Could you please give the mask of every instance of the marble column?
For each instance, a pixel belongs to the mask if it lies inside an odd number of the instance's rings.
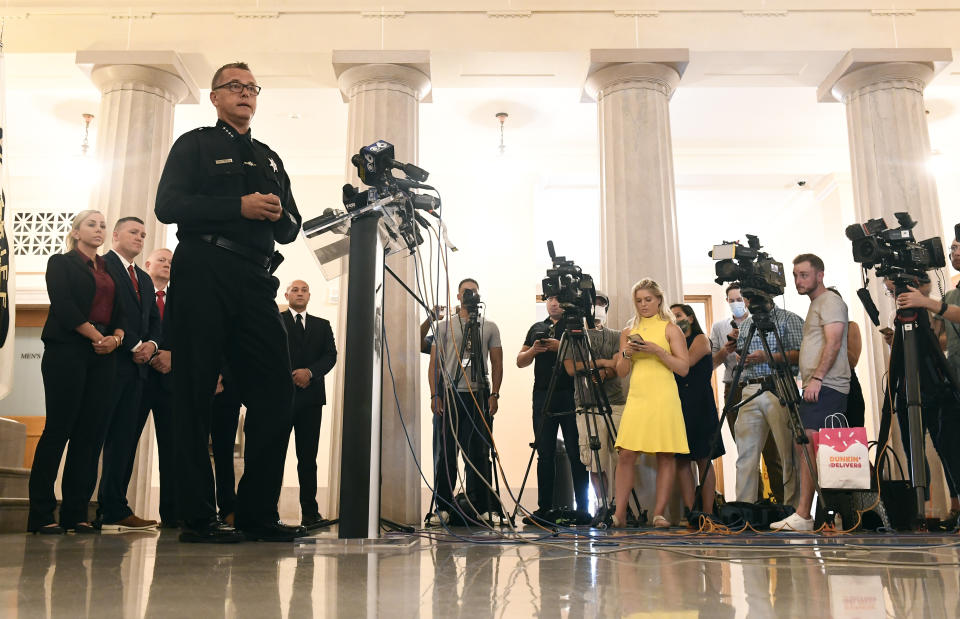
[[[391,276],[385,275],[384,325],[393,379],[387,367],[387,350],[383,354],[381,445],[381,515],[397,522],[415,524],[421,521],[421,480],[416,461],[422,459],[420,447],[420,425],[421,421],[419,316],[418,305]],[[419,105],[430,93],[429,53],[424,51],[334,51],[333,62],[344,101],[348,103],[348,125],[346,182],[360,186],[356,168],[348,160],[362,148],[381,138],[394,145],[396,160],[417,164],[419,139]],[[330,459],[329,502],[332,512],[339,501],[343,375],[337,373]],[[414,260],[406,251],[387,258],[386,263],[411,289],[416,289]],[[337,339],[341,350],[349,313],[347,306],[347,264],[342,275]]]
[[[633,284],[642,278],[651,277],[663,287],[666,304],[683,301],[683,291],[676,211],[669,106],[670,99],[689,60],[688,49],[636,49],[632,50],[591,50],[591,63],[584,90],[586,96],[597,102],[601,166],[601,191],[600,286],[611,298],[608,323],[613,329],[623,327],[635,314],[630,293]],[[642,508],[650,510],[649,517],[653,518],[656,466],[653,456],[642,456],[638,460],[637,489]],[[677,521],[681,514],[678,501],[672,501],[667,518]]]
[[[89,207],[104,212],[109,231],[120,217],[135,216],[144,220],[147,234],[142,254],[136,261],[141,265],[153,249],[166,245],[166,228],[154,215],[156,188],[173,139],[174,106],[179,102],[194,103],[199,102],[199,90],[177,53],[172,51],[145,52],[137,51],[81,51],[76,54],[76,62],[100,90],[102,97],[96,121],[96,152],[99,176],[92,192]],[[133,473],[128,490],[128,499],[135,512],[142,517],[157,516],[157,507],[152,497],[152,477],[155,439],[152,422],[148,421],[140,440]]]
[[[944,235],[935,179],[929,167],[930,147],[924,100],[924,89],[937,72],[952,61],[951,49],[855,49],[848,52],[817,89],[820,102],[842,102],[846,108],[856,224],[882,217],[891,228],[898,225],[894,212],[907,211],[919,224],[912,230],[917,240]],[[871,376],[878,377],[886,373],[888,350],[879,333],[866,318],[857,301],[850,301],[851,317],[863,317],[867,355]],[[881,281],[872,277],[870,289],[879,310],[882,325],[888,324],[894,309],[892,299],[886,296]],[[875,389],[864,396],[871,405],[875,428],[879,418],[881,394]],[[895,423],[892,431],[898,435]]]
[[[100,89],[102,97],[96,121],[96,149],[99,177],[91,195],[90,208],[102,210],[110,228],[120,216],[137,216],[145,221],[147,233],[143,253],[144,259],[154,248],[165,246],[166,228],[153,215],[157,184],[173,139],[174,106],[179,102],[194,103],[199,102],[199,90],[176,52],[83,51],[77,53],[76,63],[89,72],[92,82]]]
[[[676,213],[669,108],[669,102],[688,61],[688,50],[591,50],[591,66],[585,85],[585,94],[597,103],[601,162],[601,285],[612,297],[608,324],[620,327],[634,315],[629,292],[634,283],[644,277],[651,277],[663,286],[668,302],[681,301],[683,294]]]

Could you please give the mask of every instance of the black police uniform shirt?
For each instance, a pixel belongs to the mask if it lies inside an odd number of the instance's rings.
[[[548,389],[552,372],[557,360],[558,352],[546,351],[534,356],[534,391],[544,391]],[[554,323],[548,316],[546,320],[534,323],[529,329],[523,345],[532,347],[535,341],[544,334],[548,338],[554,338],[559,340],[562,334],[559,330],[561,323]],[[573,380],[562,367],[554,390],[561,391],[573,391],[574,385]]]
[[[301,219],[291,191],[289,178],[278,155],[266,145],[252,138],[251,131],[242,134],[220,119],[215,126],[197,128],[182,135],[174,144],[166,161],[157,192],[156,215],[161,222],[178,224],[177,236],[181,241],[203,235],[217,235],[254,250],[268,257],[272,255],[275,241],[284,245],[294,240],[299,232]],[[241,214],[241,197],[255,192],[278,195],[283,211],[279,221],[245,219]]]

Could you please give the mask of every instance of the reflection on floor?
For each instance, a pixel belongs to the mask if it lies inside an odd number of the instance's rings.
[[[528,537],[506,543],[487,536],[479,543],[437,541],[435,536],[420,536],[412,544],[364,549],[333,544],[282,544],[250,543],[232,546],[185,545],[177,542],[175,530],[158,533],[51,537],[20,535],[0,535],[0,616],[20,619],[30,617],[226,617],[615,617],[619,616],[718,617],[873,617],[877,616],[960,617],[960,539],[955,535],[877,535],[830,537],[761,535],[749,536],[629,535],[546,538]]]

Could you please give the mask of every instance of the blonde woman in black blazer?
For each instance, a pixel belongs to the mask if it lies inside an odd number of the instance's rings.
[[[28,532],[54,534],[74,529],[78,533],[95,531],[88,521],[88,504],[96,484],[97,460],[96,445],[106,420],[115,370],[115,351],[122,342],[124,333],[115,280],[108,275],[103,259],[96,253],[106,237],[106,222],[100,211],[88,210],[77,214],[65,243],[64,253],[51,256],[47,264],[46,281],[50,304],[48,317],[43,329],[44,354],[41,367],[46,401],[46,422],[36,450],[29,483],[30,506]],[[54,517],[56,502],[54,486],[63,451],[69,441],[63,475],[59,526]]]

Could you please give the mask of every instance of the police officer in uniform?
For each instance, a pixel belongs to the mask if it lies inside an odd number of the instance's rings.
[[[290,541],[305,534],[304,528],[287,526],[279,521],[277,509],[291,427],[294,390],[285,331],[275,300],[279,282],[271,273],[279,262],[274,255],[274,242],[286,244],[297,238],[301,221],[282,162],[273,150],[251,137],[250,124],[256,110],[260,88],[245,62],[223,65],[213,76],[210,100],[218,112],[217,125],[195,129],[181,136],[171,148],[157,191],[156,214],[161,223],[177,223],[179,243],[172,264],[169,304],[172,332],[172,364],[176,367],[174,388],[177,447],[177,507],[183,524],[180,542]],[[245,467],[237,492],[236,530],[217,520],[214,479],[208,454],[212,401],[223,360],[237,380],[243,402],[247,405]]]

